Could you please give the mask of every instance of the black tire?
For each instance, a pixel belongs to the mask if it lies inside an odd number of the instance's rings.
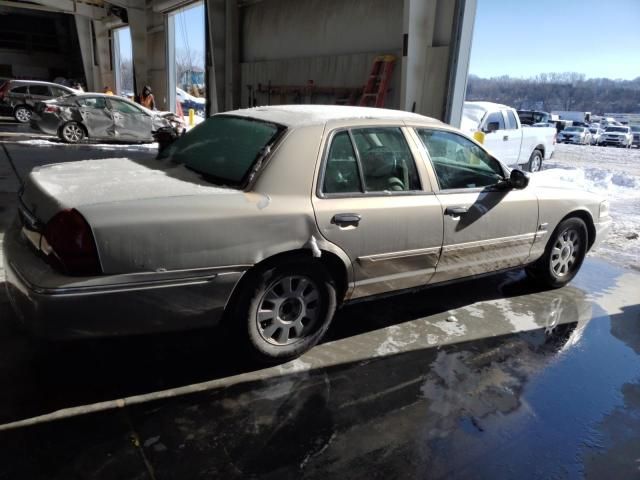
[[[542,170],[543,155],[541,151],[537,149],[532,152],[532,153],[528,162],[527,167],[527,171],[532,172],[536,172]]]
[[[541,258],[533,264],[527,267],[526,271],[530,278],[550,288],[559,288],[570,282],[578,272],[584,260],[587,251],[588,239],[587,227],[582,219],[575,217],[570,217],[559,224],[552,234]]]
[[[18,122],[23,123],[29,123],[31,119],[32,114],[32,110],[28,106],[24,105],[20,105],[15,108],[14,113],[14,117]]]
[[[82,141],[85,136],[85,132],[84,127],[80,124],[76,122],[69,122],[60,127],[59,136],[64,142],[69,143],[78,143]]]
[[[316,261],[293,259],[290,262],[248,273],[249,278],[242,284],[232,307],[232,316],[227,320],[232,322],[232,330],[238,334],[253,358],[262,363],[277,363],[296,358],[316,345],[322,338],[329,327],[337,306],[335,283],[324,267]],[[287,284],[289,292],[285,290]]]

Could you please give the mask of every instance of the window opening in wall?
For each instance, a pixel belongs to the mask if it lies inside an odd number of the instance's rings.
[[[113,42],[113,59],[114,85],[109,87],[115,88],[114,93],[131,99],[135,98],[133,72],[132,49],[130,27],[122,27],[113,30],[112,34]]]
[[[204,2],[197,2],[168,14],[167,21],[168,43],[167,47],[168,67],[169,108],[175,112],[181,110],[187,122],[190,108],[194,110],[196,124],[205,114],[206,96],[205,73],[205,13]]]

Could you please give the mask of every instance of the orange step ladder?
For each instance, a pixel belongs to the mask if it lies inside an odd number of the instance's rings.
[[[384,107],[386,94],[389,90],[389,85],[396,60],[396,57],[392,55],[384,55],[375,57],[368,80],[364,88],[362,96],[359,103],[360,106],[365,106]]]

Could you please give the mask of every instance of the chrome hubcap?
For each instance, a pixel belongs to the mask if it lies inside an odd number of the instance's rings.
[[[28,109],[22,108],[21,108],[16,111],[16,118],[21,122],[27,122],[29,121],[31,117],[31,113]]]
[[[531,166],[531,172],[536,172],[540,170],[541,168],[541,157],[537,155],[532,159]]]
[[[307,336],[314,331],[319,319],[320,311],[319,293],[317,285],[308,277],[298,276],[288,276],[276,281],[270,286],[260,302],[256,318],[258,331],[264,340],[274,345],[289,345],[298,341]]]
[[[82,137],[82,132],[80,128],[76,125],[68,125],[64,127],[63,133],[65,138],[66,139],[71,142],[75,142],[79,141]]]
[[[572,272],[572,270],[577,260],[580,249],[580,235],[575,229],[568,229],[558,236],[551,253],[551,267],[554,273],[558,277],[563,277]]]

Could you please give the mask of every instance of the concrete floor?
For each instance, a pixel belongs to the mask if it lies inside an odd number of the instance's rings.
[[[528,283],[520,271],[346,307],[339,312],[325,342],[295,362],[259,370],[236,355],[232,343],[213,330],[64,344],[42,347],[20,333],[0,284],[0,479],[141,478],[480,478],[639,478],[640,470],[640,274],[590,256],[570,287],[541,292]],[[15,135],[3,138],[20,175],[36,164],[63,160],[90,152],[92,159],[105,153],[86,147],[45,148],[15,143]],[[0,194],[0,234],[12,214],[14,193]],[[0,152],[0,182],[10,192],[12,168]]]

